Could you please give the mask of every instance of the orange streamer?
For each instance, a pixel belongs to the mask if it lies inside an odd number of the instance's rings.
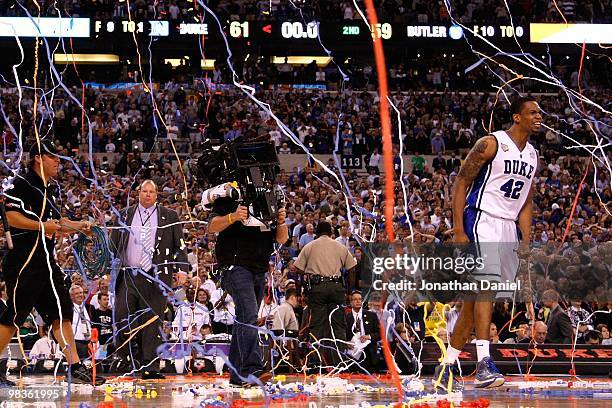
[[[394,198],[394,178],[391,123],[390,118],[388,96],[388,85],[382,40],[376,29],[378,22],[376,11],[372,0],[365,0],[369,23],[372,28],[374,53],[376,63],[377,75],[379,86],[380,110],[380,115],[383,143],[383,152],[385,176],[385,225],[388,242],[394,242],[393,220]],[[399,402],[403,402],[403,389],[401,383],[390,349],[386,334],[384,323],[380,328],[383,351],[386,363],[394,384],[398,390]]]
[[[386,66],[382,41],[376,30],[378,22],[376,12],[372,0],[365,0],[367,13],[370,24],[373,28],[373,42],[379,88],[380,105],[380,117],[382,130],[383,146],[383,152],[385,176],[385,224],[387,236],[389,242],[394,242],[393,220],[394,198],[394,178],[391,122],[390,118],[388,96],[388,84],[386,70]]]

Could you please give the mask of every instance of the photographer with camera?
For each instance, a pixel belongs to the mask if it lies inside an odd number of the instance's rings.
[[[218,264],[224,271],[222,278],[222,286],[234,299],[236,314],[232,332],[229,360],[234,369],[230,369],[230,384],[236,386],[244,386],[257,382],[247,378],[251,375],[264,383],[271,378],[271,374],[264,371],[262,354],[258,344],[257,313],[264,293],[265,275],[268,270],[269,260],[274,248],[274,241],[283,245],[288,239],[288,229],[285,223],[286,212],[284,208],[279,209],[276,224],[270,228],[263,226],[245,226],[250,217],[248,208],[231,197],[226,196],[215,199],[209,219],[208,233],[217,233],[216,254]]]

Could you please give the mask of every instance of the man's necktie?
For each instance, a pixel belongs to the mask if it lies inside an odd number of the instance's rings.
[[[90,330],[89,323],[85,316],[84,308],[84,304],[79,307],[79,317],[83,326],[83,333],[86,340],[89,340],[91,336]]]
[[[361,334],[361,318],[358,316],[355,322],[354,328],[353,331],[354,334]]]
[[[149,212],[145,209],[144,216],[144,222],[142,227],[144,234],[141,262],[141,266],[144,271],[147,272],[151,269],[152,265],[152,235]]]

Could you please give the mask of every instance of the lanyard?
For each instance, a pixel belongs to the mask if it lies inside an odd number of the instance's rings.
[[[140,210],[140,206],[139,204],[137,208],[139,213],[140,221],[143,227],[147,222],[148,222],[151,217],[157,210],[157,204],[156,204],[153,210],[144,221]]]

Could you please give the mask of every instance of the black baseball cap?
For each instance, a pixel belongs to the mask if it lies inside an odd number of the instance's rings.
[[[35,141],[29,150],[30,158],[32,158],[37,155],[44,154],[52,155],[56,155],[59,153],[54,144],[47,140],[40,140],[40,146]]]

